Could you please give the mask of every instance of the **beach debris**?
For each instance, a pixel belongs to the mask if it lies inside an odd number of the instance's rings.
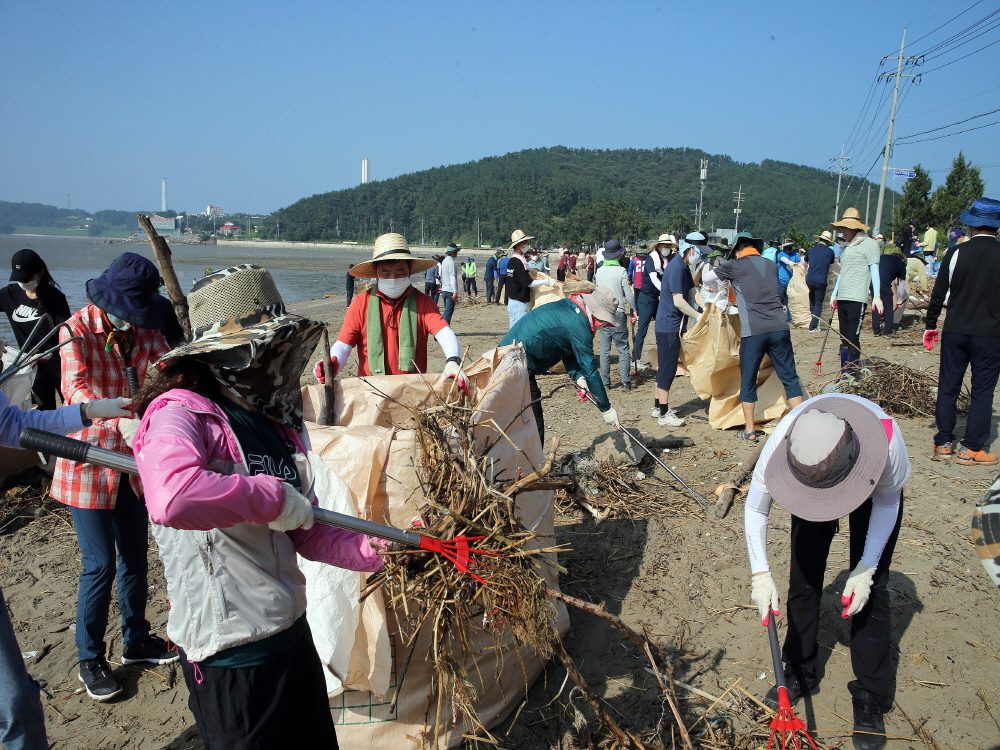
[[[859,360],[849,367],[846,372],[823,387],[822,393],[843,393],[861,396],[877,404],[889,415],[901,417],[934,417],[937,395],[937,380],[932,374],[879,358],[873,357]],[[967,413],[969,406],[969,397],[963,393],[958,400],[958,413]]]

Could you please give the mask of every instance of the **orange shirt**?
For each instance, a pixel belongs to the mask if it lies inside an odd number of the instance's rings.
[[[404,301],[409,294],[416,294],[417,327],[415,363],[419,372],[427,372],[427,335],[435,335],[448,325],[441,315],[432,298],[411,286],[405,293],[394,301],[378,293],[383,331],[383,339],[386,358],[387,374],[400,374],[398,359],[399,355],[399,321]],[[359,375],[370,375],[367,351],[367,322],[369,298],[371,291],[355,297],[346,314],[337,340],[357,349]]]

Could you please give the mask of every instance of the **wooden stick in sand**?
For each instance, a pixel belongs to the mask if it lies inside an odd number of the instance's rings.
[[[172,253],[165,239],[156,232],[147,216],[141,214],[137,214],[138,221],[145,231],[153,248],[155,257],[179,322],[184,332],[185,340],[189,342],[192,338],[188,304],[186,297],[181,289],[172,264]]]
[[[760,441],[759,447],[749,456],[743,462],[739,467],[737,472],[732,476],[728,485],[724,485],[718,499],[715,504],[715,514],[718,519],[725,519],[734,501],[736,493],[752,474],[762,451],[765,441]]]
[[[324,411],[322,424],[329,426],[334,425],[334,380],[330,356],[330,346],[328,329],[324,327],[321,340],[323,350],[322,365],[324,376],[323,392],[324,396],[323,402]]]

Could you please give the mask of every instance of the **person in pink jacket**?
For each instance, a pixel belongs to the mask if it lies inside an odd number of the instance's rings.
[[[171,607],[167,634],[183,650],[182,669],[190,693],[189,704],[207,748],[216,750],[292,747],[305,750],[337,748],[321,664],[306,619],[305,578],[296,565],[296,555],[357,571],[376,571],[383,565],[376,542],[358,533],[312,524],[312,506],[316,503],[302,418],[299,379],[325,325],[288,313],[267,270],[248,264],[213,273],[196,282],[188,297],[194,339],[160,359],[158,377],[147,380],[135,403],[142,418],[132,444],[163,565]]]

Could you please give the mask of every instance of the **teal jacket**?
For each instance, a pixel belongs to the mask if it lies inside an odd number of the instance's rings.
[[[524,315],[500,342],[500,347],[516,343],[523,345],[529,370],[536,374],[544,373],[561,360],[574,383],[582,376],[587,380],[588,388],[601,411],[606,411],[612,407],[600,376],[593,351],[593,335],[588,318],[571,299],[563,299],[540,306]]]

